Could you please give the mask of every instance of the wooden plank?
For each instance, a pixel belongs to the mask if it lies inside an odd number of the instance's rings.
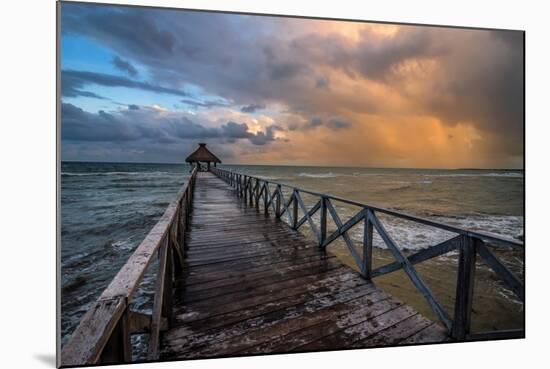
[[[295,188],[292,193],[292,199],[293,201],[292,206],[293,204],[292,213],[292,227],[295,231],[297,229],[298,225],[298,206],[297,195],[297,191]]]
[[[473,297],[475,277],[477,241],[471,237],[465,236],[461,236],[462,240],[459,252],[458,269],[454,319],[451,333],[454,340],[464,340],[467,334],[469,334]]]
[[[318,230],[316,226],[311,217],[310,213],[304,204],[298,191],[295,194],[295,198],[297,201],[301,209],[304,214],[304,216],[307,220],[313,233],[319,242],[320,242],[320,235]],[[319,209],[320,205],[319,201],[311,210],[315,209],[315,212]],[[300,228],[298,224],[297,223],[295,229],[296,229]]]
[[[158,359],[158,348],[160,340],[160,328],[163,308],[165,288],[165,282],[167,266],[168,245],[166,241],[159,250],[159,264],[156,281],[151,324],[151,331],[148,349],[148,354],[147,356],[149,360],[154,360]]]
[[[130,327],[128,309],[126,311],[121,317],[110,335],[108,340],[100,355],[99,363],[104,364],[121,363],[130,362],[132,359],[132,347],[130,337]]]
[[[403,340],[398,343],[400,345],[413,345],[421,343],[436,343],[445,342],[449,340],[446,330],[435,323],[434,323],[429,326],[423,329],[417,333]]]
[[[136,334],[151,333],[151,314],[148,314],[136,311],[129,311],[129,316],[130,334]],[[160,331],[165,331],[169,328],[168,321],[166,318],[162,318],[160,324]]]
[[[379,315],[372,319],[366,320],[358,324],[350,326],[350,327],[301,346],[293,351],[315,351],[335,349],[348,347],[357,341],[370,337],[383,329],[391,326],[418,313],[408,305],[402,305],[383,314]]]
[[[239,299],[266,294],[271,294],[280,289],[288,289],[302,284],[307,285],[322,277],[331,273],[339,273],[346,272],[346,268],[340,265],[340,269],[336,268],[331,269],[321,272],[312,271],[304,276],[272,283],[254,285],[250,286],[245,289],[240,289],[235,291],[224,293],[224,291],[207,291],[199,296],[193,295],[185,295],[186,302],[188,306],[198,306],[210,305],[215,302],[219,304],[222,303],[227,304]]]
[[[357,214],[349,220],[343,225],[342,222],[335,209],[329,199],[326,200],[327,207],[331,215],[331,216],[337,227],[337,230],[327,239],[323,245],[324,248],[333,241],[340,236],[342,236],[348,249],[350,252],[358,268],[362,271],[362,259],[358,254],[355,248],[352,240],[347,233],[348,230],[364,218],[364,212],[362,211]]]
[[[477,246],[477,250],[479,254],[485,262],[505,283],[519,299],[523,302],[525,298],[525,289],[524,285],[521,280],[514,275],[505,265],[500,262],[494,254],[483,242],[479,242]]]
[[[321,248],[326,239],[327,235],[327,212],[326,197],[321,197],[320,202],[321,213],[320,214],[320,238],[319,245]]]
[[[310,300],[300,307],[293,307],[267,314],[260,317],[247,320],[238,323],[229,328],[201,333],[172,340],[166,342],[166,350],[177,348],[176,357],[184,355],[186,358],[216,356],[228,354],[237,347],[241,348],[253,346],[278,332],[279,334],[311,324],[312,325],[326,319],[333,314],[350,309],[345,303],[370,293],[374,287],[369,288],[362,288],[347,290],[333,296],[329,299]],[[244,342],[241,335],[245,333],[247,338]],[[323,314],[314,314],[319,310],[324,310]]]
[[[232,276],[227,276],[216,279],[210,278],[202,281],[202,283],[192,283],[186,282],[186,293],[198,292],[212,288],[217,288],[237,284],[257,283],[258,280],[266,281],[264,278],[270,278],[274,276],[284,276],[289,278],[296,275],[292,273],[299,272],[304,273],[304,271],[309,269],[323,267],[327,268],[330,265],[338,265],[339,263],[334,261],[334,257],[320,260],[318,259],[305,259],[304,262],[298,262],[285,266],[274,268],[270,265],[262,270],[255,272],[249,270],[245,273],[239,273]]]
[[[214,283],[219,280],[229,280],[249,275],[252,277],[256,274],[265,272],[274,269],[283,270],[287,268],[298,267],[302,264],[311,262],[325,260],[314,254],[309,256],[293,257],[281,260],[275,263],[271,262],[260,265],[244,265],[237,269],[230,269],[220,270],[216,269],[209,271],[197,272],[193,270],[186,273],[185,280],[186,286],[191,287],[197,284],[206,283]],[[326,258],[334,258],[334,255],[327,255]]]
[[[330,319],[305,328],[293,331],[285,335],[279,335],[264,343],[253,347],[237,351],[240,354],[255,354],[281,352],[290,352],[299,347],[333,334],[353,325],[358,324],[366,320],[374,318],[396,308],[403,303],[391,298],[386,294],[377,292],[367,295],[362,300],[364,303],[360,305],[355,309],[351,311],[346,311],[342,314],[334,316]]]
[[[86,313],[80,323],[72,334],[70,339],[63,348],[61,354],[61,361],[63,366],[73,366],[87,364],[95,364],[99,362],[100,356],[112,333],[123,314],[127,306],[124,298],[113,298],[115,299],[98,300]]]
[[[349,273],[341,273],[323,277],[307,286],[301,285],[282,291],[277,291],[271,294],[257,295],[228,304],[215,306],[211,309],[197,309],[183,305],[182,309],[176,317],[177,325],[166,338],[174,338],[208,330],[255,317],[261,316],[267,313],[302,304],[314,298],[319,299],[330,298],[335,294],[364,285],[364,281],[357,275]]]
[[[312,216],[320,209],[321,205],[321,200],[315,204],[312,208],[308,210],[304,216],[299,220],[297,224],[297,228],[300,228],[306,221],[310,222],[310,226],[312,222],[311,217]],[[314,234],[317,234],[316,231],[315,229]]]
[[[430,247],[426,249],[421,250],[412,255],[408,256],[407,258],[412,265],[414,265],[430,259],[444,254],[456,249],[461,241],[461,236],[457,236],[442,242],[436,245]],[[372,271],[372,277],[377,277],[389,273],[393,272],[402,268],[403,264],[397,261],[392,263],[379,267]]]
[[[439,302],[435,298],[430,290],[425,283],[420,277],[410,262],[397,247],[395,243],[386,231],[384,227],[373,212],[369,212],[368,215],[371,221],[381,237],[396,260],[401,263],[406,274],[428,303],[431,308],[449,331],[451,327],[451,320],[447,313]]]
[[[419,314],[415,314],[397,323],[378,332],[363,340],[358,341],[352,345],[353,348],[378,347],[394,345],[408,338],[434,323]]]
[[[522,329],[509,329],[507,330],[503,330],[483,332],[479,332],[468,334],[466,337],[467,340],[489,340],[508,339],[512,339],[525,338],[525,331]]]
[[[369,280],[373,277],[372,268],[372,260],[373,238],[373,225],[368,214],[368,212],[371,210],[366,209],[362,210],[367,213],[364,215],[363,243],[362,268],[361,267],[362,274],[365,279]]]

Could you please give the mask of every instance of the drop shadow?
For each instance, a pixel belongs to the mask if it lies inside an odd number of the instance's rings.
[[[34,354],[33,356],[36,360],[45,364],[51,367],[56,367],[56,355],[54,354],[45,354],[41,353],[43,354]]]

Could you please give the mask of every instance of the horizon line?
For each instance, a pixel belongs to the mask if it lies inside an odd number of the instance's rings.
[[[247,164],[223,163],[219,165],[242,166],[266,166],[299,167],[307,167],[330,168],[351,168],[374,169],[412,169],[435,170],[498,170],[502,171],[506,170],[513,171],[525,171],[525,168],[478,168],[474,167],[454,168],[419,167],[384,167],[366,166],[344,165],[324,165],[302,164]],[[143,164],[166,165],[177,165],[179,164],[187,166],[189,163],[181,162],[142,162],[120,161],[100,161],[78,160],[60,160],[61,163],[83,163],[106,164]]]

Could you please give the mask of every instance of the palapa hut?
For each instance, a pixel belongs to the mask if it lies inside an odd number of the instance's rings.
[[[201,163],[206,163],[206,170],[209,171],[210,169],[210,163],[213,162],[215,167],[217,163],[222,163],[220,159],[210,151],[206,147],[206,143],[199,143],[199,147],[192,153],[186,158],[186,163],[187,162],[198,167],[199,170],[205,170]]]

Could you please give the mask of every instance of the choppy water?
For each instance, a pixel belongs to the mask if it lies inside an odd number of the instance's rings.
[[[64,342],[91,303],[95,300],[161,215],[189,174],[189,167],[185,165],[153,164],[64,163],[61,167],[61,215],[62,247],[61,257],[62,293],[62,337]],[[260,166],[223,166],[226,168],[370,204],[398,210],[473,229],[480,229],[512,237],[523,236],[524,202],[524,171],[498,170],[443,170]],[[480,298],[475,306],[474,325],[484,329],[523,325],[523,309],[497,279],[481,265],[475,292]],[[456,258],[451,254],[419,265],[417,269],[444,305],[452,309],[456,276]],[[382,216],[381,219],[394,240],[405,250],[420,249],[449,238],[451,234],[436,229]],[[430,314],[405,277],[399,272],[376,280],[385,289],[412,304],[423,313]],[[153,279],[147,275],[134,303],[137,309],[150,309],[150,293]],[[381,239],[375,236],[375,266],[392,260]],[[507,264],[523,275],[523,254],[507,253],[503,257]],[[350,206],[334,203],[344,221],[358,211]],[[341,245],[336,244],[332,250],[344,261],[351,264],[350,256]],[[362,231],[359,225],[350,232],[354,240],[361,241]]]

